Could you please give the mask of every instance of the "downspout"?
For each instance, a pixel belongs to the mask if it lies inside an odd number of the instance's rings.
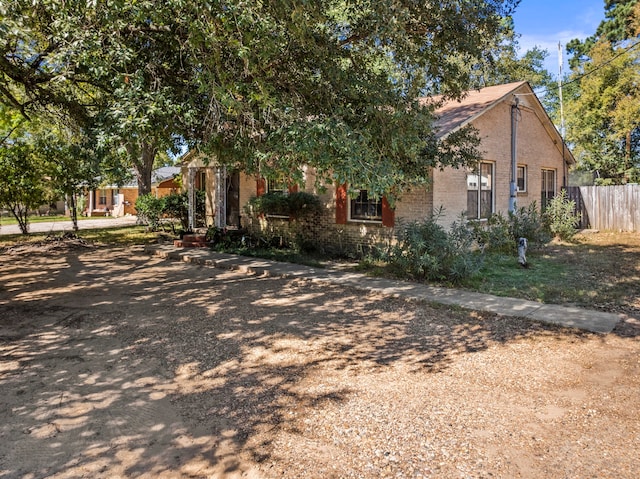
[[[568,184],[567,178],[568,174],[568,170],[567,163],[565,156],[565,147],[564,138],[562,138],[562,149],[563,171],[563,189],[567,190]]]
[[[519,109],[518,107],[519,103],[519,98],[514,95],[514,101],[511,107],[511,180],[510,185],[509,212],[515,212],[516,208],[517,192],[517,125]]]

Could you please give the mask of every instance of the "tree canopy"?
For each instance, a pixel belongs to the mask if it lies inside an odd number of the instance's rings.
[[[616,184],[640,181],[640,45],[637,37],[640,9],[638,1],[616,1],[606,0],[605,5],[605,17],[594,35],[583,41],[574,40],[567,45],[568,52],[573,55],[570,62],[572,70],[569,80],[571,87],[566,98],[567,138],[572,144],[581,168],[593,172],[597,182],[603,184]]]
[[[185,143],[215,155],[217,161],[265,175],[288,173],[295,179],[301,165],[315,166],[321,179],[364,186],[381,195],[415,182],[425,181],[432,166],[464,164],[477,154],[474,136],[462,134],[437,142],[432,127],[432,104],[417,102],[418,97],[440,95],[444,98],[460,97],[470,84],[468,64],[486,64],[517,0],[461,0],[454,2],[396,0],[392,2],[328,0],[313,2],[230,0],[226,1],[186,0],[110,2],[43,0],[17,0],[0,7],[1,22],[0,91],[2,101],[19,109],[26,118],[52,107],[91,132],[102,144],[126,153],[138,176],[141,193],[150,189],[150,173],[156,153]]]

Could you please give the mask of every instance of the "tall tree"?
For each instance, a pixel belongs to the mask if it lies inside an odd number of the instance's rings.
[[[476,88],[507,83],[517,81],[528,81],[534,89],[548,87],[553,84],[553,76],[544,68],[544,61],[548,55],[547,51],[535,46],[521,55],[518,38],[521,36],[515,32],[513,20],[510,16],[504,19],[504,27],[501,33],[496,39],[496,44],[493,48],[493,54],[490,61],[477,65],[471,65],[473,78],[472,88]]]
[[[3,11],[0,93],[26,112],[42,105],[60,104],[80,122],[92,118],[103,142],[127,151],[138,173],[141,193],[150,186],[150,170],[155,154],[183,139],[215,153],[220,161],[265,174],[298,171],[302,163],[316,167],[321,179],[365,186],[380,194],[413,182],[426,181],[431,166],[463,163],[476,154],[474,138],[461,134],[438,143],[431,128],[433,104],[416,102],[419,96],[459,97],[469,85],[469,70],[461,66],[460,59],[476,63],[487,62],[495,38],[504,29],[502,18],[510,14],[518,0],[461,0],[453,2],[397,0],[393,2],[330,0],[312,2],[227,0],[223,2],[170,0],[160,3],[149,0],[130,2],[63,2],[59,0],[17,0]]]
[[[589,53],[591,59],[583,63],[579,75],[579,89],[567,102],[568,140],[574,144],[574,149],[582,167],[595,173],[600,184],[617,184],[640,180],[640,145],[638,141],[640,125],[640,54],[639,43],[615,47],[607,41],[602,40],[593,45]]]
[[[605,18],[600,24],[595,34],[583,41],[573,39],[567,46],[572,72],[570,79],[572,86],[567,103],[568,140],[574,143],[574,149],[578,156],[580,167],[593,172],[599,183],[609,184],[636,181],[640,178],[640,146],[638,142],[640,122],[640,57],[638,53],[638,39],[634,38],[638,31],[638,15],[640,11],[640,3],[636,0],[605,0]]]
[[[151,173],[156,152],[174,147],[177,140],[177,119],[186,109],[184,80],[180,75],[180,50],[177,36],[164,24],[156,25],[154,19],[159,13],[168,14],[167,9],[155,9],[155,2],[119,2],[107,4],[100,2],[63,2],[56,0],[29,1],[15,0],[10,7],[0,6],[2,39],[0,45],[3,54],[0,58],[0,93],[4,101],[20,109],[27,118],[44,112],[68,115],[68,121],[77,124],[86,131],[92,130],[105,150],[109,148],[128,153],[121,156],[135,169],[141,194],[151,190]]]
[[[632,38],[640,33],[638,26],[640,19],[640,3],[636,0],[604,0],[604,7],[605,18],[601,21],[594,35],[588,37],[584,40],[574,39],[567,43],[566,49],[569,55],[569,64],[572,69],[578,68],[581,63],[588,60],[590,56],[589,52],[600,39],[612,43],[623,41]]]

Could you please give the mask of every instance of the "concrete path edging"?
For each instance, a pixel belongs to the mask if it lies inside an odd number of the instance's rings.
[[[215,252],[208,249],[183,249],[167,245],[145,246],[146,253],[165,258],[241,272],[254,275],[308,280],[314,282],[344,285],[377,293],[388,296],[460,307],[473,310],[491,312],[499,315],[521,317],[547,323],[599,333],[610,333],[621,319],[623,315],[560,305],[546,304],[521,299],[511,298],[395,280],[369,277],[359,273],[318,268],[269,260]]]

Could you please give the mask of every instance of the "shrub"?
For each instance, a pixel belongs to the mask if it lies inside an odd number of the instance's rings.
[[[426,280],[449,281],[453,283],[457,283],[473,275],[480,269],[481,257],[472,251],[473,239],[461,222],[454,223],[451,232],[447,233],[436,221],[438,216],[433,216],[421,222],[412,222],[402,226],[398,238],[398,243],[392,248],[389,260],[390,264],[403,270],[403,272],[416,279]]]
[[[510,230],[511,226],[509,220],[500,213],[491,215],[486,221],[473,221],[468,223],[469,227],[478,246],[483,250],[499,252],[508,252],[512,250],[514,246],[514,242]]]
[[[179,220],[182,229],[186,231],[188,228],[188,197],[187,193],[173,193],[165,197],[164,196],[165,206],[163,212],[165,216]]]
[[[576,205],[575,201],[569,199],[566,190],[562,190],[562,192],[551,200],[548,204],[543,216],[552,234],[564,240],[571,240],[577,232],[577,227],[580,223],[581,218],[581,214],[575,212]]]
[[[296,192],[288,195],[289,215],[294,219],[307,219],[321,213],[322,211],[322,203],[317,195],[306,192]]]
[[[274,218],[261,225],[261,234],[268,244],[273,244],[277,241],[279,247],[286,246],[299,251],[311,251],[315,249],[316,245],[313,239],[314,235],[314,229],[311,221],[322,212],[322,203],[317,196],[306,192],[297,192],[289,194],[283,194],[279,192],[273,192],[257,197],[252,197],[245,207],[245,211],[250,218],[255,219],[273,216],[286,217],[279,220]]]
[[[297,192],[285,195],[279,192],[272,193],[267,193],[261,196],[251,198],[245,208],[246,213],[253,217],[271,215],[282,216],[286,216],[292,219],[306,219],[322,212],[322,205],[320,199],[315,195],[305,192]]]
[[[157,198],[151,194],[144,194],[146,195],[139,196],[136,201],[135,206],[138,218],[142,223],[147,225],[149,230],[153,231],[157,231],[160,223],[160,218],[164,208],[164,198]]]
[[[512,241],[516,242],[519,237],[527,238],[530,246],[543,246],[551,240],[551,236],[548,229],[545,224],[542,217],[537,208],[536,202],[532,202],[528,207],[522,207],[513,212],[509,212],[509,233]]]
[[[163,198],[164,204],[163,215],[167,217],[176,219],[180,222],[181,226],[184,231],[188,230],[189,226],[189,207],[188,192],[181,193],[173,193]],[[204,225],[206,212],[206,195],[204,191],[200,190],[196,190],[195,203],[195,219],[196,225]]]

